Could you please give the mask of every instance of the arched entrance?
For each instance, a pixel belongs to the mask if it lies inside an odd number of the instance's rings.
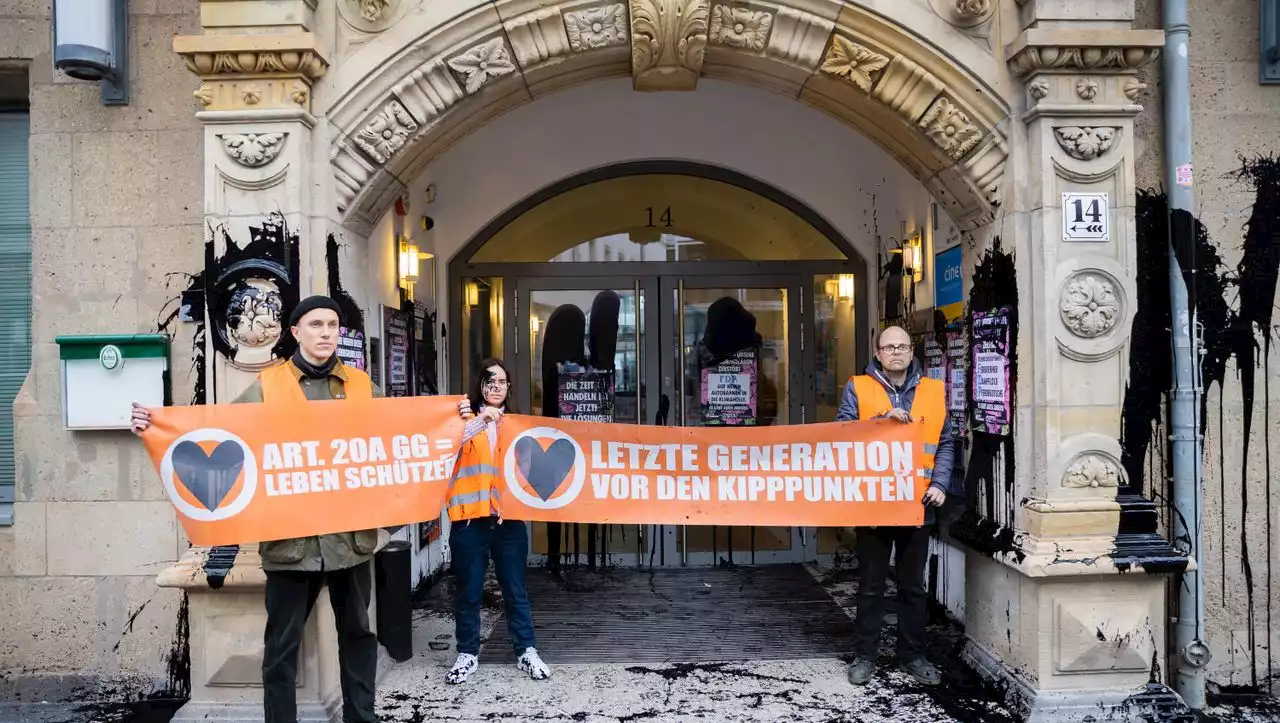
[[[620,163],[574,176],[540,190],[500,215],[471,239],[450,261],[448,276],[451,322],[449,378],[455,394],[465,391],[475,364],[489,356],[502,356],[512,369],[518,410],[542,416],[572,416],[576,370],[572,363],[603,374],[588,418],[623,423],[698,426],[710,424],[777,425],[834,420],[844,382],[863,365],[872,316],[867,299],[867,263],[832,225],[795,198],[743,174],[712,166],[680,161]],[[671,526],[575,526],[570,530],[538,523],[532,526],[532,554],[536,562],[567,558],[589,563],[673,565],[810,561],[822,554],[824,540],[817,529]],[[722,341],[757,333],[760,343],[742,364],[734,362],[731,377],[750,379],[739,398],[712,399]]]

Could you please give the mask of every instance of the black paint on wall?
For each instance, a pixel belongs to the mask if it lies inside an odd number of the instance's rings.
[[[951,529],[951,534],[976,551],[989,555],[1002,554],[1009,555],[1020,562],[1026,554],[1018,547],[1012,525],[1017,504],[1015,462],[1013,435],[1006,437],[972,428],[970,453],[964,481],[966,496],[965,509]],[[1018,337],[1018,298],[1017,277],[1013,254],[1004,250],[1000,237],[996,237],[976,266],[968,301],[968,324],[972,336],[972,314],[1006,307],[1010,309],[1009,391],[1011,408],[1016,409],[1015,395],[1018,375],[1017,343]],[[969,414],[972,419],[974,395],[972,373],[967,378],[967,399],[970,405]]]
[[[1204,460],[1206,467],[1216,463],[1220,497],[1218,529],[1225,535],[1239,535],[1240,567],[1245,579],[1248,618],[1244,625],[1248,635],[1253,687],[1259,685],[1256,629],[1272,629],[1272,559],[1267,555],[1265,619],[1259,622],[1255,608],[1256,580],[1250,556],[1251,548],[1269,545],[1271,530],[1270,432],[1275,423],[1269,407],[1267,383],[1274,326],[1274,302],[1280,270],[1280,159],[1272,156],[1243,159],[1233,178],[1253,189],[1254,201],[1249,221],[1244,226],[1240,262],[1233,268],[1226,265],[1203,225],[1187,211],[1168,212],[1165,193],[1145,190],[1137,195],[1138,295],[1130,358],[1130,381],[1125,397],[1121,443],[1132,492],[1147,490],[1155,500],[1168,495],[1167,434],[1162,421],[1172,380],[1171,318],[1169,298],[1167,246],[1171,223],[1176,253],[1203,338],[1202,397],[1198,423],[1202,434],[1210,423],[1209,392],[1215,384],[1222,395],[1237,396],[1242,412],[1242,428],[1237,432],[1226,428],[1222,403],[1213,415],[1220,446],[1216,458]],[[1252,540],[1248,523],[1253,419],[1260,398],[1262,406],[1263,480],[1266,495],[1265,540]],[[1222,552],[1218,561],[1221,589],[1226,590],[1227,544],[1224,538],[1216,545]],[[1229,362],[1236,367],[1236,387],[1225,389]],[[1144,462],[1158,461],[1148,468],[1163,475],[1163,479],[1146,479]],[[1226,466],[1228,460],[1239,467],[1239,477],[1229,481]],[[1238,505],[1229,502],[1229,486],[1238,488]],[[1264,387],[1260,394],[1255,381],[1261,368]],[[1267,680],[1274,673],[1268,651]]]
[[[193,347],[191,367],[195,380],[190,404],[202,404],[206,402],[206,381],[205,334],[206,328],[202,304],[199,310],[191,310],[193,322],[182,322],[184,300],[194,293],[197,298],[203,299],[205,283],[205,275],[202,271],[195,274],[180,272],[173,272],[166,274],[166,289],[177,279],[184,279],[188,284],[183,292],[169,300],[161,309],[157,318],[156,333],[174,336],[177,332],[176,324],[191,323],[193,328]]]
[[[189,698],[191,691],[191,659],[189,613],[189,595],[183,591],[178,613],[173,644],[167,658],[167,695],[176,698]]]
[[[361,308],[343,287],[341,280],[341,275],[339,253],[340,247],[334,236],[330,234],[327,238],[326,245],[326,260],[329,295],[335,300],[342,311],[341,315],[343,324],[347,328],[365,332],[364,316]]]
[[[241,246],[236,243],[225,226],[221,228],[223,255],[217,255],[217,245],[211,241],[207,243],[205,257],[206,303],[214,328],[211,340],[215,351],[230,359],[235,359],[236,354],[223,333],[225,314],[231,295],[240,282],[247,278],[267,278],[277,284],[282,302],[282,324],[287,324],[288,315],[298,303],[299,236],[296,230],[289,229],[282,214],[274,213],[263,218],[260,225],[250,227],[249,244]],[[277,358],[289,358],[296,349],[296,342],[286,328],[272,351]]]

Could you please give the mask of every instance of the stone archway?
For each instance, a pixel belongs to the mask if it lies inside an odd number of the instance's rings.
[[[336,202],[346,225],[365,229],[433,158],[488,118],[564,87],[631,73],[637,91],[695,90],[699,77],[716,77],[761,87],[811,105],[838,118],[878,143],[915,175],[962,227],[978,227],[1000,206],[1006,157],[1008,104],[976,74],[886,15],[835,0],[789,0],[783,3],[726,4],[710,0],[630,0],[629,4],[572,0],[549,7],[518,0],[507,0],[456,14],[426,32],[409,37],[404,18],[316,87],[316,105],[325,105],[330,127],[329,159],[334,174]],[[958,40],[969,42],[954,26],[941,22]],[[379,55],[391,57],[373,67],[368,65]]]

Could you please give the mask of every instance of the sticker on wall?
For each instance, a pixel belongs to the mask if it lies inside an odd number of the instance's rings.
[[[943,313],[947,322],[954,322],[963,316],[963,284],[962,279],[963,251],[961,246],[956,246],[937,253],[935,259],[935,308]]]

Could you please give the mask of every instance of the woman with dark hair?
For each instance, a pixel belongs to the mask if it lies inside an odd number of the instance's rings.
[[[480,610],[486,569],[491,556],[501,589],[510,634],[519,669],[537,681],[548,678],[551,673],[536,651],[531,608],[525,585],[525,566],[529,549],[525,522],[501,517],[500,490],[504,452],[498,448],[498,424],[504,413],[511,411],[512,389],[509,371],[500,359],[487,359],[480,364],[468,397],[459,403],[459,413],[467,421],[447,503],[451,523],[450,540],[453,567],[456,578],[455,619],[458,656],[445,679],[450,684],[461,684],[477,669],[480,640]]]

